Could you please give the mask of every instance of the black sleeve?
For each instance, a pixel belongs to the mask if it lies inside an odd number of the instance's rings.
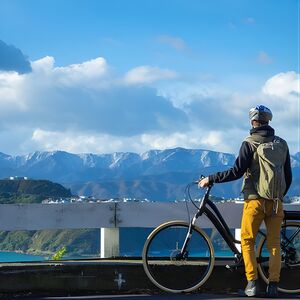
[[[288,192],[289,189],[292,182],[292,172],[290,158],[289,150],[288,149],[284,169],[286,185],[286,189],[284,195]]]
[[[209,179],[210,183],[221,183],[236,180],[242,177],[248,168],[250,168],[251,162],[252,162],[253,154],[254,153],[251,146],[248,142],[244,141],[241,146],[239,153],[239,155],[236,160],[233,167],[223,172],[218,172],[209,176]]]

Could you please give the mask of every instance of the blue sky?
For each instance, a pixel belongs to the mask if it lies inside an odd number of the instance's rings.
[[[237,152],[241,141],[249,129],[247,114],[249,108],[262,102],[270,106],[274,113],[274,125],[280,134],[288,140],[293,153],[299,151],[299,59],[298,50],[299,0],[262,1],[220,0],[201,1],[187,0],[131,1],[53,0],[0,0],[0,107],[3,117],[0,123],[0,138],[4,142],[1,151],[11,154],[27,153],[36,150],[52,150],[59,149],[74,152],[98,152],[131,151],[142,152],[152,148],[188,147],[230,152]]]
[[[101,55],[122,72],[137,65],[157,65],[161,67],[172,67],[187,74],[201,72],[217,73],[221,76],[249,73],[253,74],[270,75],[283,69],[291,69],[297,67],[297,0],[275,1],[270,0],[262,1],[182,1],[141,1],[135,0],[103,1],[55,0],[47,1],[27,1],[1,0],[0,34],[6,43],[17,45],[30,59],[34,60],[50,54],[56,58],[57,65],[65,65],[82,62]],[[182,40],[186,48],[179,51],[167,44],[159,41],[160,36],[176,37]],[[260,50],[273,57],[274,63],[264,68],[255,63]]]

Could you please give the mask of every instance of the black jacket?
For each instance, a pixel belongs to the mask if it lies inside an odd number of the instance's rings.
[[[239,155],[236,160],[233,167],[223,172],[218,172],[209,176],[209,183],[222,183],[231,181],[236,180],[242,177],[250,166],[252,161],[254,152],[251,145],[245,140],[240,147]],[[286,190],[284,194],[286,194],[292,182],[292,175],[290,157],[289,151],[288,150],[284,168],[286,185]],[[254,133],[263,136],[271,136],[275,134],[274,129],[268,125],[263,126],[254,128],[250,130],[250,134]]]

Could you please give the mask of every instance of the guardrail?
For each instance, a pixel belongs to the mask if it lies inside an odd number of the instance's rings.
[[[119,228],[124,227],[144,227],[153,228],[166,221],[178,219],[188,221],[187,206],[191,215],[195,212],[195,208],[191,203],[179,202],[104,202],[102,203],[81,203],[59,204],[4,204],[0,205],[0,230],[12,231],[19,230],[69,229],[101,228],[101,257],[105,257],[118,256],[119,246]],[[217,206],[230,228],[235,229],[237,238],[239,238],[240,226],[243,205],[240,203],[228,203],[216,203]],[[204,215],[197,220],[197,225],[203,228],[213,228],[212,224]],[[285,209],[290,210],[300,210],[300,205],[285,204]]]

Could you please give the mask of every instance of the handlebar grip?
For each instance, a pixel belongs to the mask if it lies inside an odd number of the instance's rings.
[[[205,178],[207,176],[201,175],[200,174],[200,178],[196,181],[193,181],[193,184],[198,184],[201,180]]]

